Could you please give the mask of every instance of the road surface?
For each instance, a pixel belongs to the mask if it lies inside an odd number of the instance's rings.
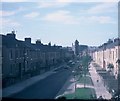
[[[72,69],[68,69],[62,68],[60,69],[51,75],[46,78],[42,80],[41,80],[25,89],[18,93],[10,96],[12,98],[28,99],[54,99],[56,95],[60,90],[63,86],[66,81],[70,76],[71,74],[72,76],[71,70],[72,72]]]

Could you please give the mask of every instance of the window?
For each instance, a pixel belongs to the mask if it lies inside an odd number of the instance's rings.
[[[10,66],[10,73],[11,75],[13,71],[12,68],[12,63]]]
[[[116,50],[116,59],[118,54],[117,52],[117,48]]]
[[[18,50],[16,50],[15,53],[15,57],[18,58]]]
[[[114,50],[113,52],[113,61],[114,59]]]
[[[111,50],[109,50],[109,60],[111,57]]]
[[[14,69],[15,65],[16,64],[10,64],[10,75],[13,75],[15,70],[15,67]]]
[[[10,50],[9,54],[9,58],[12,59],[13,57],[12,50]]]
[[[2,48],[0,48],[0,57],[2,57]]]
[[[22,50],[20,50],[20,57],[22,57]]]

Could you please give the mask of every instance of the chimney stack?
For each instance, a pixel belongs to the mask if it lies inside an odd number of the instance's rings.
[[[25,42],[27,43],[31,43],[31,38],[25,38]]]

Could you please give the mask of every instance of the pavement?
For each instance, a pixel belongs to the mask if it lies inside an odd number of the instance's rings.
[[[43,79],[44,79],[49,76],[55,73],[56,73],[55,70],[61,67],[60,65],[58,68],[55,68],[49,71],[44,73],[37,76],[35,76],[33,77],[18,83],[10,86],[6,88],[2,89],[0,89],[0,93],[1,92],[3,93],[1,94],[0,95],[2,95],[2,97],[6,97],[19,92],[32,85]]]
[[[75,85],[74,81],[73,76],[70,76],[67,81],[66,81],[64,85],[58,93],[56,94],[55,99],[56,99],[61,96],[64,96],[66,94],[70,94],[75,92],[75,90],[74,85]]]
[[[104,99],[111,99],[112,96],[108,91],[101,76],[97,73],[95,68],[92,64],[91,62],[89,70],[91,77],[92,80],[94,85],[94,88],[96,92],[97,97],[98,99],[101,95]],[[98,80],[98,81],[97,82],[97,80]]]
[[[93,88],[95,90],[97,98],[99,98],[101,96],[105,99],[111,99],[112,96],[108,91],[105,85],[102,77],[97,73],[95,68],[92,64],[91,62],[89,70],[91,79],[92,79],[93,85],[94,86],[88,85],[86,83],[86,87],[91,88]],[[73,76],[71,76],[66,82],[62,89],[60,91],[56,96],[57,99],[59,96],[62,96],[66,94],[70,94],[75,92],[75,84]],[[76,83],[76,88],[83,88],[84,86],[84,84],[78,83]],[[99,80],[98,82],[96,81]],[[87,76],[89,76],[88,74]]]
[[[77,83],[76,88],[84,88],[84,86],[84,84],[78,84]],[[85,87],[89,88],[93,88],[94,90],[94,86],[88,85],[85,86]]]
[[[69,76],[71,77],[69,78],[68,79],[64,85],[56,96],[55,99],[56,99],[61,96],[64,96],[66,94],[71,94],[75,92],[75,86],[76,84],[76,88],[84,88],[84,84],[83,83],[79,83],[75,80],[73,76]],[[88,84],[86,84],[86,87],[89,88],[93,88],[95,87]],[[90,75],[85,75],[88,76]]]

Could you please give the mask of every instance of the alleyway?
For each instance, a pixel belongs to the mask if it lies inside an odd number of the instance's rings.
[[[100,95],[101,96],[105,99],[111,99],[111,95],[107,90],[102,79],[98,74],[96,71],[95,67],[92,65],[92,64],[91,62],[89,70],[91,77],[91,78],[93,82],[95,91],[96,91],[97,99]]]

